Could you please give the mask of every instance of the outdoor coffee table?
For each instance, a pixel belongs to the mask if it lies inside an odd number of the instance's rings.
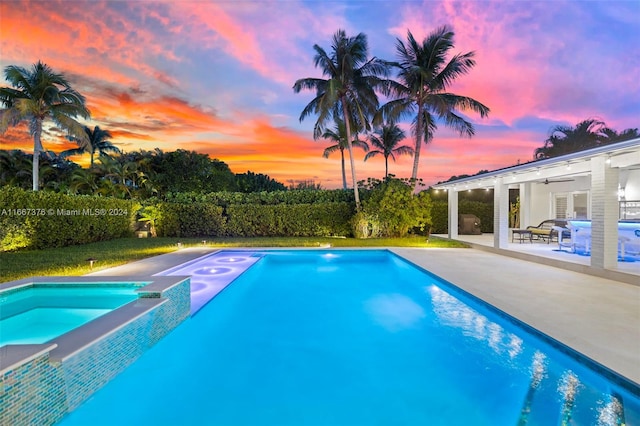
[[[528,239],[531,244],[532,242],[532,233],[530,230],[522,229],[513,229],[512,232],[512,243],[517,236],[518,241],[521,243],[525,241],[525,239]]]

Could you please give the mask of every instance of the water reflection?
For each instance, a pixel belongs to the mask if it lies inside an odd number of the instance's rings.
[[[434,313],[437,315],[442,325],[461,328],[464,334],[481,341],[485,341],[492,350],[498,354],[506,353],[510,358],[514,358],[522,352],[522,345],[523,341],[516,335],[505,331],[499,324],[492,322],[486,317],[482,315],[440,288],[435,286],[426,287],[427,292],[431,295]]]
[[[551,368],[549,358],[540,351],[535,351],[530,362],[524,361],[524,365],[529,364],[530,383],[524,396],[518,425],[537,424],[544,424],[552,417],[562,425],[576,424],[620,425],[625,424],[625,410],[635,411],[637,407],[624,406],[623,398],[614,391],[593,386],[584,382],[589,375],[585,372],[585,379],[581,379],[577,373],[556,363]],[[431,295],[434,312],[443,326],[460,328],[463,334],[483,342],[497,354],[501,355],[506,354],[512,359],[526,354],[523,340],[465,304],[450,294],[435,286],[431,286],[424,289]]]
[[[426,316],[424,309],[408,297],[400,294],[381,294],[373,297],[365,302],[365,310],[370,314],[374,321],[381,325],[389,331],[394,332],[413,327],[422,319]]]

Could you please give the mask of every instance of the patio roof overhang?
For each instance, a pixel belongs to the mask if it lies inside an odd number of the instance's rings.
[[[431,186],[435,189],[439,189],[460,191],[477,188],[492,188],[501,177],[505,183],[514,184],[537,181],[542,182],[546,179],[581,176],[591,174],[591,159],[598,157],[606,157],[606,161],[611,167],[625,169],[640,167],[640,137],[631,140],[552,158],[533,161],[492,171],[478,175],[441,183]]]

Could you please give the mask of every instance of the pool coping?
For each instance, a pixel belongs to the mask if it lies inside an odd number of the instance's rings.
[[[52,343],[44,343],[42,344],[27,344],[5,345],[0,347],[0,375],[12,370],[21,365],[27,363],[56,348],[58,344]]]

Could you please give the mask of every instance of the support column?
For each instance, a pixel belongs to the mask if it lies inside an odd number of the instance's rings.
[[[448,238],[453,239],[458,239],[458,192],[454,189],[449,189],[448,192]]]
[[[617,194],[619,179],[619,169],[610,167],[605,157],[591,158],[591,208],[592,218],[591,241],[591,266],[606,269],[615,269],[617,265],[618,241],[618,224],[619,206]]]
[[[520,213],[520,228],[524,229],[531,224],[531,191],[532,191],[530,182],[528,182],[519,184]]]
[[[508,184],[504,184],[503,178],[498,178],[495,185],[494,192],[494,247],[499,248],[507,248],[509,239],[509,189]]]

